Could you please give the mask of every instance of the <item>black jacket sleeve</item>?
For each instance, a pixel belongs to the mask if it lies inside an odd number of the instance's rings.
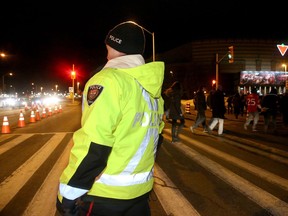
[[[107,146],[95,143],[91,143],[87,154],[68,183],[70,186],[89,190],[92,186],[95,181],[95,178],[103,171],[107,164],[108,157],[112,149],[112,148]]]

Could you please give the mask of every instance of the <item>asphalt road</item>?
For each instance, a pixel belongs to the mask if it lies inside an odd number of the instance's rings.
[[[189,129],[195,120],[196,114],[191,106],[191,113],[186,115],[185,127],[181,133],[179,143],[171,144],[171,122],[167,121],[164,130],[164,142],[157,153],[155,169],[155,183],[150,198],[151,212],[152,216],[179,215],[197,215],[210,216],[227,215],[231,216],[252,215],[288,215],[288,209],[288,166],[288,159],[287,128],[282,127],[280,117],[277,122],[278,134],[268,133],[263,133],[263,119],[260,118],[257,132],[252,132],[250,127],[246,132],[242,127],[246,116],[241,116],[237,120],[232,114],[226,115],[224,126],[224,133],[223,137],[217,137],[215,129],[211,135],[202,132],[202,128],[196,129],[193,135]],[[55,215],[55,196],[57,189],[59,175],[67,163],[69,151],[72,145],[71,139],[74,131],[80,127],[81,105],[67,103],[63,105],[63,112],[30,124],[28,117],[26,126],[22,128],[12,127],[11,134],[0,134],[0,164],[1,168],[0,177],[0,216],[27,215]],[[207,114],[208,121],[212,115],[208,109]],[[18,109],[15,114],[18,118]],[[29,118],[29,110],[26,114]]]

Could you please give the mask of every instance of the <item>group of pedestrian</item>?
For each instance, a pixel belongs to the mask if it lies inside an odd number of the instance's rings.
[[[273,133],[277,133],[277,122],[276,122],[278,114],[282,114],[283,125],[285,128],[288,124],[288,91],[281,96],[278,95],[276,88],[272,88],[268,94],[264,95],[262,99],[260,97],[257,92],[257,88],[252,88],[251,93],[248,94],[246,98],[247,116],[246,120],[244,124],[244,129],[247,130],[247,128],[252,122],[252,131],[257,131],[256,127],[259,121],[260,115],[262,115],[264,119],[264,127],[263,129],[264,133],[272,132]]]
[[[195,129],[201,126],[203,127],[203,132],[211,133],[218,123],[218,134],[220,137],[223,133],[224,119],[224,115],[226,111],[224,97],[224,93],[220,84],[216,90],[216,85],[214,85],[207,99],[206,97],[204,86],[200,86],[197,91],[193,101],[197,113],[195,122],[190,128],[193,134]],[[179,134],[183,128],[185,124],[185,120],[184,115],[182,108],[181,101],[183,91],[180,82],[176,81],[167,89],[163,92],[163,97],[167,99],[165,101],[166,106],[164,106],[167,111],[168,119],[171,119],[172,121],[171,131],[172,143],[179,141]],[[212,120],[208,124],[206,117],[207,103],[212,111]]]
[[[244,129],[247,131],[252,122],[252,132],[257,131],[257,125],[261,114],[264,118],[264,131],[266,134],[269,130],[269,125],[272,124],[271,132],[276,132],[276,117],[279,109],[283,115],[283,124],[288,126],[288,101],[287,103],[288,93],[284,94],[280,101],[277,95],[277,90],[273,87],[270,92],[261,99],[257,92],[257,88],[252,88],[250,93],[244,96],[243,92],[236,93],[230,97],[230,102],[233,108],[233,113],[237,120],[239,115],[243,116],[246,112],[246,119],[244,123]],[[191,132],[194,133],[196,128],[201,127],[203,128],[203,132],[207,133],[211,133],[217,125],[217,133],[219,136],[223,136],[225,115],[227,111],[225,104],[224,93],[221,85],[218,85],[218,88],[214,85],[207,98],[204,93],[205,89],[203,86],[200,86],[197,91],[193,100],[194,105],[196,112],[196,118],[194,123],[190,128]],[[165,95],[169,100],[169,108],[167,105],[166,109],[169,110],[169,117],[172,121],[171,133],[172,135],[172,143],[179,141],[179,134],[184,126],[185,122],[181,105],[182,90],[178,81],[165,91]],[[209,107],[212,112],[212,119],[207,123],[206,114],[207,107]],[[230,114],[232,109],[230,108]]]
[[[223,90],[221,85],[218,85],[218,88],[214,85],[207,98],[207,100],[204,93],[204,88],[201,86],[198,90],[195,96],[194,101],[195,109],[197,112],[195,123],[190,127],[191,132],[194,133],[194,130],[202,124],[203,130],[203,132],[206,132],[211,133],[216,126],[218,125],[218,134],[220,137],[223,133],[224,122],[226,110]],[[205,112],[207,108],[207,103],[208,103],[208,105],[212,111],[212,117],[210,122],[206,124],[206,116]]]

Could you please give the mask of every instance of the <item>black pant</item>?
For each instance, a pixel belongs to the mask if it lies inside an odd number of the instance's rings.
[[[82,197],[82,201],[83,201],[80,206],[80,215],[90,216],[149,216],[151,215],[149,203],[149,194],[151,193],[147,193],[143,195],[134,199],[127,200],[123,200],[107,198],[100,197],[86,196]]]

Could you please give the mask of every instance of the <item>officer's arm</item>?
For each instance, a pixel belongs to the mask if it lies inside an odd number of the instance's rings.
[[[89,190],[92,186],[95,181],[95,178],[103,171],[107,164],[108,157],[110,153],[112,148],[108,146],[103,145],[91,142],[88,153],[87,154],[84,158],[74,174],[68,183],[68,185],[73,186],[80,187],[80,188]]]

